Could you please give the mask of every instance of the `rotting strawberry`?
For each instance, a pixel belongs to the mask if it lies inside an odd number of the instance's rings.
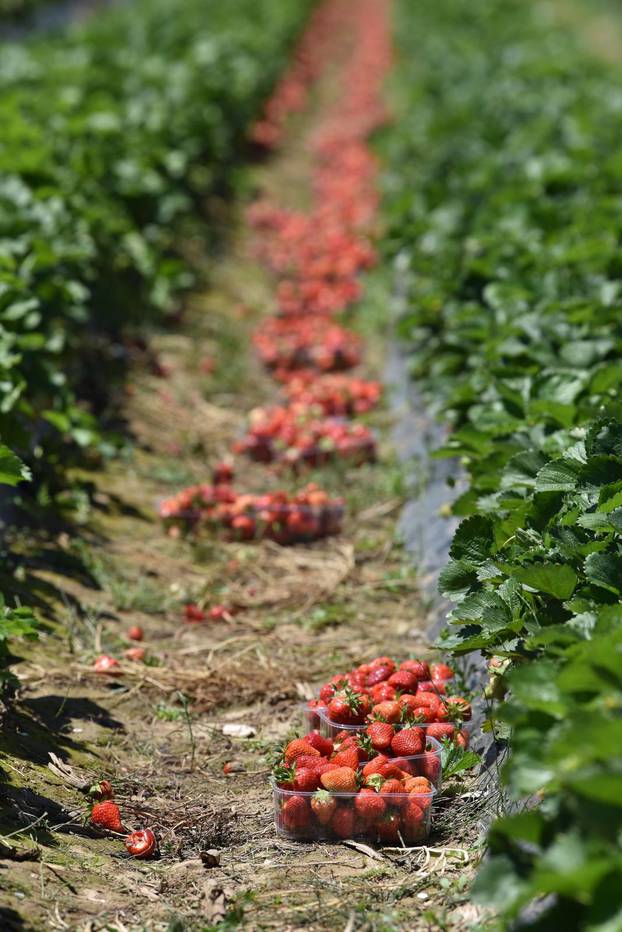
[[[326,789],[316,791],[311,800],[311,809],[319,823],[326,826],[331,820],[335,811],[337,804],[335,797],[330,794]]]
[[[207,617],[205,612],[194,603],[189,603],[184,606],[184,620],[188,623],[199,623],[206,620]]]
[[[153,831],[149,829],[143,829],[131,833],[125,838],[124,843],[127,850],[132,857],[139,859],[145,859],[154,856],[158,853],[157,839]]]
[[[212,621],[225,621],[229,622],[233,620],[233,614],[231,610],[224,605],[218,604],[211,607],[206,616]]]
[[[141,662],[145,659],[146,653],[145,648],[141,647],[132,647],[125,650],[124,654],[125,658],[133,662]]]
[[[320,780],[324,788],[332,792],[341,793],[347,793],[356,792],[358,786],[356,769],[348,767],[338,767],[334,769],[325,771],[321,776]]]
[[[104,829],[115,832],[120,833],[124,831],[119,808],[111,799],[106,799],[100,802],[96,802],[92,808],[90,819],[92,824]]]

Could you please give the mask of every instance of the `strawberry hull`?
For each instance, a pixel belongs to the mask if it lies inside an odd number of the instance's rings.
[[[273,786],[273,793],[276,831],[281,836],[293,841],[335,841],[352,838],[357,838],[376,844],[391,846],[414,846],[425,843],[430,834],[432,823],[432,806],[435,792],[421,794],[409,793],[372,794],[362,803],[361,794],[351,793],[330,793],[329,808],[318,815],[311,804],[315,793],[296,792]]]

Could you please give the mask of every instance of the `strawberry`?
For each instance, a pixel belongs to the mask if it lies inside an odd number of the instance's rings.
[[[403,773],[409,776],[417,775],[415,763],[409,758],[401,757],[403,758],[394,758],[392,762],[397,768],[398,766]]]
[[[366,687],[372,687],[387,680],[395,670],[389,666],[382,665],[373,667],[366,677]]]
[[[141,662],[144,660],[146,653],[145,649],[142,647],[132,647],[125,650],[124,654],[125,658],[133,662]]]
[[[426,662],[418,660],[406,660],[400,664],[400,670],[407,670],[415,674],[418,680],[429,680],[431,676],[429,666]]]
[[[116,658],[108,655],[100,655],[95,660],[93,664],[93,669],[96,673],[113,676],[118,676],[122,673],[119,662]]]
[[[91,786],[88,792],[89,796],[96,800],[101,800],[112,799],[114,795],[112,784],[107,780],[104,779]]]
[[[432,679],[447,680],[453,678],[455,674],[451,667],[443,663],[436,663],[431,665],[430,670]]]
[[[283,827],[289,831],[296,832],[304,829],[309,825],[311,813],[309,804],[306,798],[301,795],[292,796],[285,800],[281,809],[280,816]]]
[[[416,713],[419,707],[420,707],[417,701],[417,697],[413,694],[409,693],[405,693],[400,695],[397,701],[402,711],[402,717],[406,717],[411,714]]]
[[[389,779],[394,778],[400,780],[402,779],[403,773],[400,767],[396,765],[393,761],[390,760],[382,765],[377,772],[385,779]]]
[[[316,757],[320,758],[320,753],[317,749],[312,747],[305,739],[294,739],[285,747],[284,757],[287,764],[293,763],[297,757],[303,755]]]
[[[362,773],[365,778],[379,772],[382,767],[389,762],[389,758],[382,754],[379,754],[365,765],[362,769]]]
[[[306,735],[304,739],[308,744],[319,752],[321,756],[328,757],[332,754],[334,749],[333,742],[329,739],[322,736],[316,731],[312,731]]]
[[[144,637],[144,631],[142,627],[136,625],[129,628],[127,633],[127,637],[131,640],[138,641],[142,641]]]
[[[155,835],[151,829],[144,829],[132,833],[127,836],[124,841],[125,846],[130,855],[138,859],[146,859],[157,853],[157,840]]]
[[[376,831],[381,842],[390,845],[397,843],[400,837],[401,820],[399,814],[393,810],[388,810],[382,818],[376,823]]]
[[[417,842],[424,840],[427,834],[425,815],[416,798],[411,796],[403,810],[402,823],[402,827],[405,839],[410,843]]]
[[[108,799],[95,803],[92,809],[90,818],[92,824],[110,831],[119,832],[124,831],[119,808],[112,800]]]
[[[326,790],[318,790],[311,799],[311,808],[317,820],[323,825],[327,825],[331,820],[337,805],[336,799]]]
[[[455,737],[455,743],[459,746],[465,749],[469,748],[470,736],[468,731],[466,728],[462,728]]]
[[[189,603],[184,606],[184,620],[188,623],[199,623],[207,619],[206,613],[194,603]]]
[[[331,721],[341,724],[350,724],[352,720],[351,708],[349,703],[343,695],[337,694],[328,704],[328,716]]]
[[[391,778],[384,781],[381,786],[379,792],[384,795],[391,794],[403,794],[405,791],[402,782],[395,778]]]
[[[396,756],[415,756],[423,752],[425,745],[425,737],[423,729],[414,727],[402,729],[396,733],[391,742],[391,748]]]
[[[232,611],[222,604],[218,604],[211,607],[208,612],[208,618],[212,621],[232,621]]]
[[[379,752],[387,750],[390,746],[395,733],[393,725],[387,722],[378,721],[370,724],[366,730],[366,734],[369,738],[374,749]]]
[[[295,758],[294,765],[296,770],[304,768],[313,770],[317,770],[320,765],[326,761],[326,758],[320,756],[308,754],[302,754]]]
[[[374,719],[391,723],[399,723],[402,714],[399,702],[392,700],[387,700],[373,706],[371,714]]]
[[[335,764],[341,767],[347,767],[356,770],[360,762],[358,751],[353,746],[336,753],[331,759],[331,763]]]
[[[441,773],[441,762],[438,754],[431,752],[426,752],[421,758],[418,763],[418,767],[420,775],[426,777],[434,786],[438,783]]]
[[[421,795],[432,793],[432,787],[428,779],[422,776],[417,777],[412,777],[404,781],[403,785],[406,792]]]
[[[388,700],[393,700],[396,696],[396,691],[394,687],[390,685],[386,681],[375,685],[370,690],[370,695],[373,702],[375,704]]]
[[[368,825],[374,824],[384,813],[386,808],[386,803],[374,789],[363,788],[358,793],[354,799],[354,807],[357,815],[363,824]]]
[[[443,739],[453,739],[457,729],[455,725],[451,723],[438,723],[429,725],[426,730],[429,737],[433,737],[440,741]]]
[[[417,689],[418,680],[416,674],[411,671],[405,670],[399,670],[390,676],[387,683],[395,689],[402,692],[415,693]]]
[[[429,692],[435,693],[439,695],[444,695],[446,691],[445,681],[440,680],[423,680],[419,682],[419,690]]]
[[[318,789],[320,778],[317,769],[305,768],[297,768],[295,774],[292,785],[293,789],[298,792],[313,792]]]
[[[234,478],[234,470],[231,463],[223,461],[217,464],[212,471],[212,485],[227,484],[231,484]]]
[[[355,821],[355,814],[350,804],[337,806],[331,821],[331,826],[332,830],[338,837],[346,839],[351,837],[354,833]]]
[[[356,792],[357,788],[357,774],[355,768],[345,767],[336,767],[338,768],[322,773],[320,780],[323,787],[331,792],[344,793]]]
[[[472,709],[470,704],[464,697],[453,696],[443,700],[448,709],[448,716],[450,720],[457,721],[469,721],[472,716]]]

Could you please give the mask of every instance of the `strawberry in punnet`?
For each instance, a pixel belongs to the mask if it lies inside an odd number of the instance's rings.
[[[444,739],[453,740],[457,732],[456,726],[452,723],[444,722],[446,723],[437,723],[429,725],[426,730],[429,737],[432,737],[440,741]]]
[[[407,718],[416,714],[419,710],[420,706],[415,695],[406,693],[399,696],[398,700],[397,700],[401,710],[402,718]]]
[[[436,663],[431,665],[430,670],[432,679],[447,680],[452,679],[455,675],[454,671],[447,664],[441,663]]]
[[[388,810],[385,814],[376,824],[376,830],[380,841],[388,845],[393,845],[399,842],[400,838],[401,822],[399,813],[394,810]]]
[[[431,676],[429,665],[425,661],[414,660],[406,660],[400,664],[400,670],[406,670],[415,674],[418,680],[430,680]]]
[[[138,641],[142,641],[144,637],[144,629],[140,626],[136,625],[129,628],[127,633],[127,637],[131,640]]]
[[[398,701],[394,700],[386,700],[373,706],[371,711],[371,715],[374,719],[394,724],[400,722],[402,715],[402,710]]]
[[[294,766],[296,770],[304,768],[309,769],[316,769],[323,763],[327,761],[325,757],[308,754],[301,754],[294,760]]]
[[[403,786],[405,791],[409,793],[413,793],[419,795],[423,795],[430,794],[433,789],[428,779],[422,776],[414,777],[404,780]]]
[[[402,829],[405,840],[409,843],[413,843],[424,840],[426,835],[425,813],[419,804],[416,797],[411,795],[403,811],[402,822]]]
[[[320,735],[318,731],[312,731],[305,736],[304,741],[318,751],[323,757],[330,757],[334,750],[333,741]]]
[[[138,859],[146,859],[157,853],[157,840],[155,835],[152,830],[148,829],[136,831],[128,835],[124,841],[125,846],[129,854]]]
[[[327,825],[331,820],[335,811],[337,804],[335,797],[330,794],[327,790],[318,790],[311,799],[311,809],[318,822],[323,825]]]
[[[376,721],[367,726],[366,730],[366,734],[369,738],[374,749],[379,752],[385,751],[391,747],[391,743],[395,734],[395,729],[391,723],[384,721]]]
[[[472,709],[470,703],[464,697],[452,696],[443,701],[448,711],[448,716],[450,720],[459,721],[469,721],[472,716]]]
[[[306,798],[297,794],[286,799],[280,811],[281,823],[286,830],[294,832],[301,831],[308,827],[311,819],[311,811],[310,806]]]
[[[383,766],[389,763],[389,758],[382,754],[379,754],[367,763],[362,769],[363,778],[367,781],[369,777],[380,772]]]
[[[360,756],[357,749],[354,747],[349,747],[344,750],[338,751],[331,759],[331,763],[332,763],[340,767],[348,767],[352,769],[356,769],[360,762]]]
[[[96,673],[111,676],[118,676],[122,674],[119,662],[116,658],[108,655],[100,655],[95,660],[93,664],[93,669]]]
[[[119,808],[116,803],[109,799],[105,799],[104,801],[98,802],[92,807],[90,819],[92,824],[101,828],[118,833],[124,832],[124,827],[121,820],[121,816]]]
[[[320,775],[316,768],[296,768],[295,774],[292,783],[292,788],[298,792],[313,792],[318,789],[320,782]]]
[[[418,687],[418,680],[416,674],[407,670],[399,670],[390,676],[387,682],[393,688],[402,692],[415,693]]]
[[[385,664],[372,665],[372,668],[366,677],[366,687],[372,687],[388,680],[394,671],[394,665],[391,661],[391,665]]]
[[[376,704],[380,703],[386,700],[392,700],[396,698],[396,690],[386,680],[371,687],[370,691],[370,695],[373,703]]]
[[[286,747],[284,753],[284,757],[287,764],[292,764],[299,756],[304,755],[318,758],[321,756],[319,751],[313,747],[304,739],[293,739]]]
[[[435,693],[439,695],[443,695],[446,694],[446,681],[437,679],[435,680],[423,680],[419,682],[419,690],[422,691]]]
[[[406,757],[418,755],[424,751],[425,745],[425,734],[423,729],[415,727],[413,728],[405,728],[397,732],[394,736],[391,743],[391,749],[396,756],[402,756]]]
[[[337,767],[336,769],[328,770],[323,773],[320,778],[321,783],[324,788],[332,792],[339,793],[348,793],[357,792],[358,786],[357,773],[355,769],[348,767]]]
[[[354,808],[357,816],[364,825],[368,826],[375,823],[384,813],[386,809],[386,803],[382,798],[374,789],[368,788],[362,788],[358,793],[354,799]]]
[[[390,760],[382,765],[377,772],[385,779],[394,779],[401,780],[404,774],[400,767],[392,760]]]
[[[353,809],[349,803],[345,805],[338,805],[333,815],[330,825],[333,832],[339,837],[345,839],[349,838],[354,834],[355,824],[355,814]]]
[[[426,752],[421,758],[418,763],[418,768],[421,776],[426,777],[432,785],[437,785],[441,775],[441,761],[439,755],[433,752]]]

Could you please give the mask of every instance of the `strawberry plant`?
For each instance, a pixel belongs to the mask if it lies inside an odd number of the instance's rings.
[[[486,0],[475,7],[464,0],[446,0],[433,6],[401,2],[399,36],[407,54],[402,57],[403,120],[386,140],[392,217],[389,252],[394,255],[403,310],[398,327],[411,348],[412,371],[432,410],[448,424],[447,441],[437,455],[461,462],[470,486],[454,503],[453,513],[462,519],[440,580],[441,591],[455,603],[441,643],[458,655],[480,650],[489,661],[493,726],[511,739],[511,751],[502,776],[517,809],[494,823],[476,892],[499,912],[504,929],[528,917],[534,928],[603,929],[619,925],[620,838],[622,815],[618,790],[622,765],[617,736],[622,706],[622,668],[619,661],[622,632],[622,348],[618,194],[620,187],[619,142],[615,128],[619,111],[619,68],[593,61],[566,32],[538,18],[538,4]]]

